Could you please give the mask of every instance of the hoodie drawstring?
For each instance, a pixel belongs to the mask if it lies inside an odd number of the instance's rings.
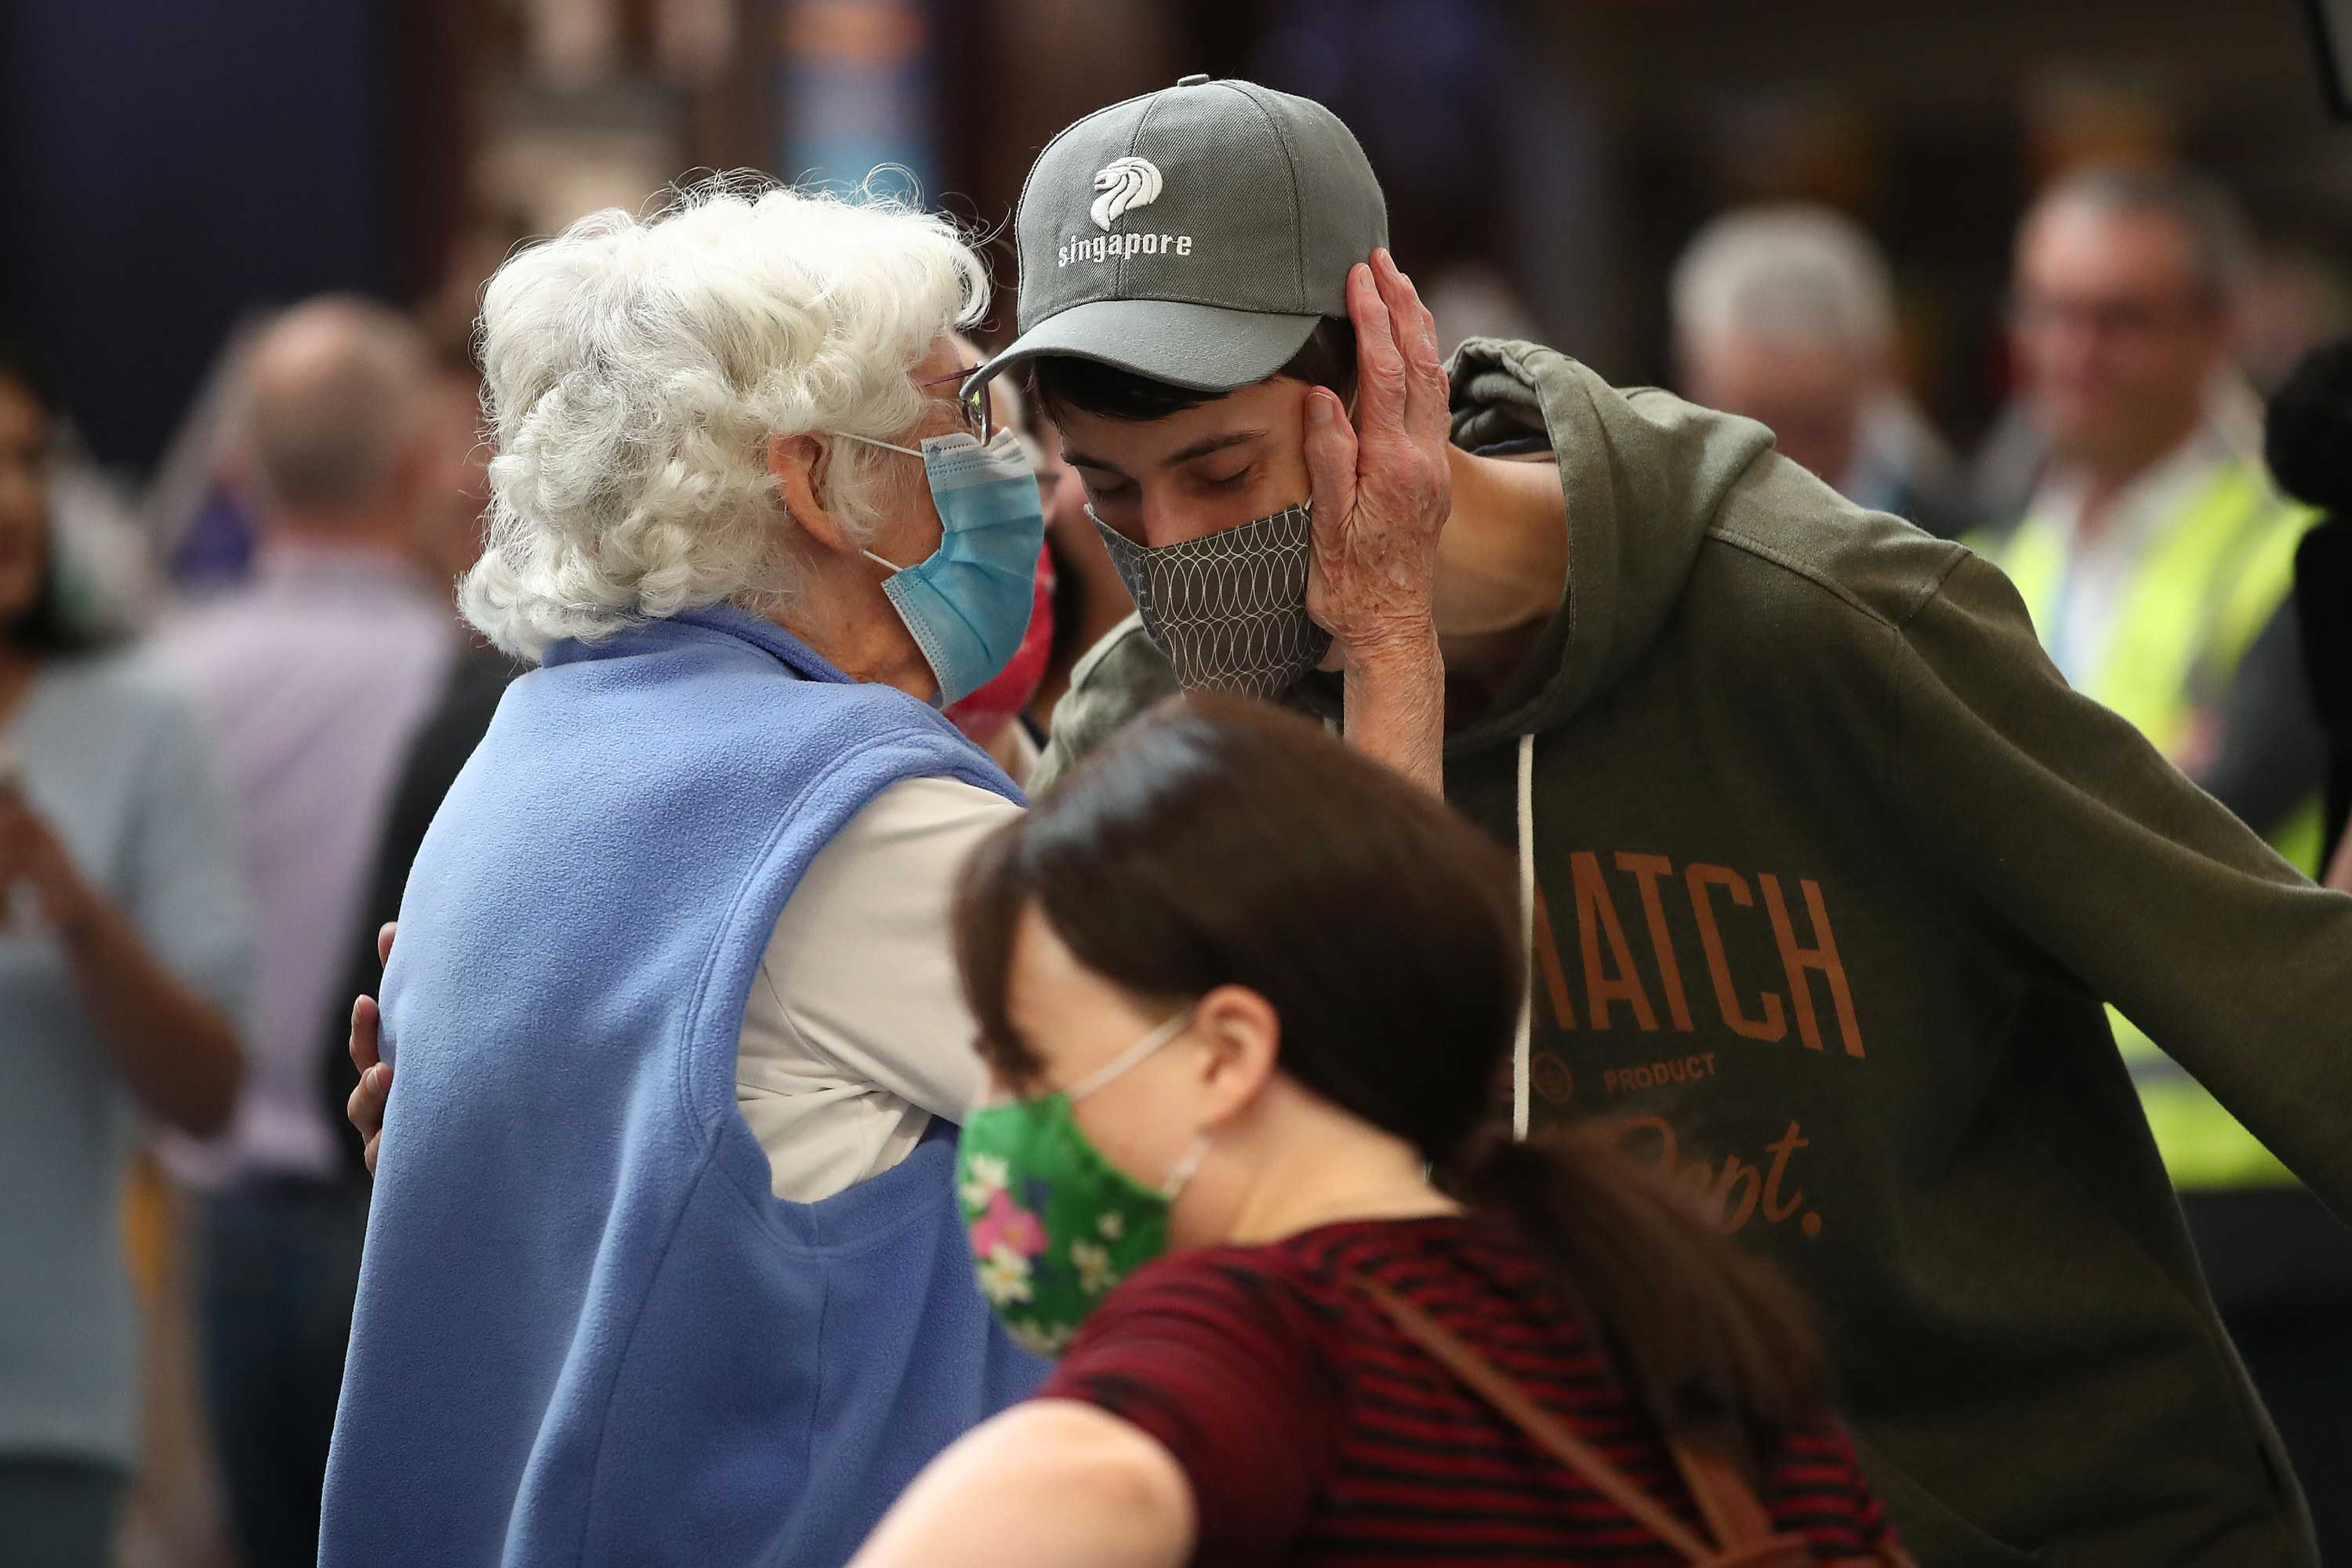
[[[1523,991],[1513,1054],[1513,1136],[1523,1141],[1529,1132],[1534,927],[1537,892],[1534,852],[1533,784],[1535,735],[1531,732],[1521,736],[1517,753],[1517,811],[1519,890],[1522,917]]]

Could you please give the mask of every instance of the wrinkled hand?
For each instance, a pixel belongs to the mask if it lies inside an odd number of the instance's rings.
[[[13,889],[21,883],[32,887],[41,921],[70,942],[85,932],[100,910],[95,897],[74,866],[61,843],[15,788],[0,788],[0,924],[6,923]]]
[[[1356,424],[1351,429],[1339,397],[1325,388],[1312,390],[1307,408],[1306,454],[1312,484],[1314,553],[1307,595],[1309,614],[1346,648],[1350,659],[1396,645],[1419,649],[1432,637],[1431,604],[1438,537],[1451,508],[1448,386],[1438,353],[1433,319],[1385,248],[1350,270],[1347,296],[1358,342]]]
[[[363,1159],[371,1176],[376,1170],[385,1108],[393,1079],[393,1068],[380,1060],[380,1014],[376,999],[362,994],[354,1000],[349,1048],[352,1058],[360,1070],[360,1079],[347,1101],[347,1117],[363,1137]],[[380,963],[388,963],[396,931],[396,922],[386,922],[378,932],[377,950]]]

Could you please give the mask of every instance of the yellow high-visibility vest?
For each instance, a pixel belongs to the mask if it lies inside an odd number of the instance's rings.
[[[2260,467],[2232,457],[2195,489],[2153,541],[2121,592],[2105,648],[2078,689],[2125,717],[2170,757],[2189,742],[2200,713],[2222,696],[2245,653],[2292,592],[2294,551],[2318,514],[2282,499]],[[2110,1006],[2110,1019],[2164,1161],[2177,1188],[2193,1190],[2294,1184],[2294,1175],[2143,1032]],[[2011,576],[2046,640],[2057,612],[2069,557],[2070,532],[2059,520],[2031,515],[2010,538],[1982,550]],[[2316,864],[2322,834],[2322,804],[2315,796],[2273,827],[2269,841],[2289,861],[2308,871]]]

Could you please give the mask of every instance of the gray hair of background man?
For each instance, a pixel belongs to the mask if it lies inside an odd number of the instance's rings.
[[[1892,292],[1887,266],[1875,242],[1860,225],[1839,212],[1809,204],[1791,203],[1738,208],[1715,218],[1693,238],[1673,269],[1670,296],[1675,335],[1686,349],[1740,334],[1776,343],[1832,343],[1860,360],[1876,360],[1890,352],[1894,336]]]
[[[279,511],[305,518],[362,512],[388,498],[395,484],[404,450],[417,427],[431,372],[430,356],[420,334],[404,317],[383,304],[353,295],[320,297],[289,309],[263,330],[248,369],[242,414],[243,434],[265,497]]]
[[[2078,205],[2104,213],[2154,216],[2173,222],[2189,244],[2194,291],[2206,303],[2232,309],[2242,302],[2253,281],[2257,249],[2250,226],[2237,203],[2215,182],[2188,170],[2128,166],[2092,166],[2064,174],[2045,188],[2026,214],[2018,231],[2021,244],[2041,216],[2059,206]]]

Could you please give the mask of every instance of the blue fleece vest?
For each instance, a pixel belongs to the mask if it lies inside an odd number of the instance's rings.
[[[811,858],[858,809],[898,779],[947,775],[1018,800],[1011,781],[945,721],[903,692],[853,682],[774,626],[718,608],[654,623],[596,647],[564,642],[512,688],[426,835],[409,879],[383,1001],[387,1054],[396,1068],[325,1497],[320,1561],[330,1568],[400,1564],[830,1565],[847,1558],[901,1488],[947,1441],[1033,1388],[1045,1368],[1003,1336],[976,1289],[951,1191],[952,1129],[940,1124],[893,1170],[816,1205],[772,1197],[768,1161],[736,1108],[734,1067],[749,988],[779,913]]]

